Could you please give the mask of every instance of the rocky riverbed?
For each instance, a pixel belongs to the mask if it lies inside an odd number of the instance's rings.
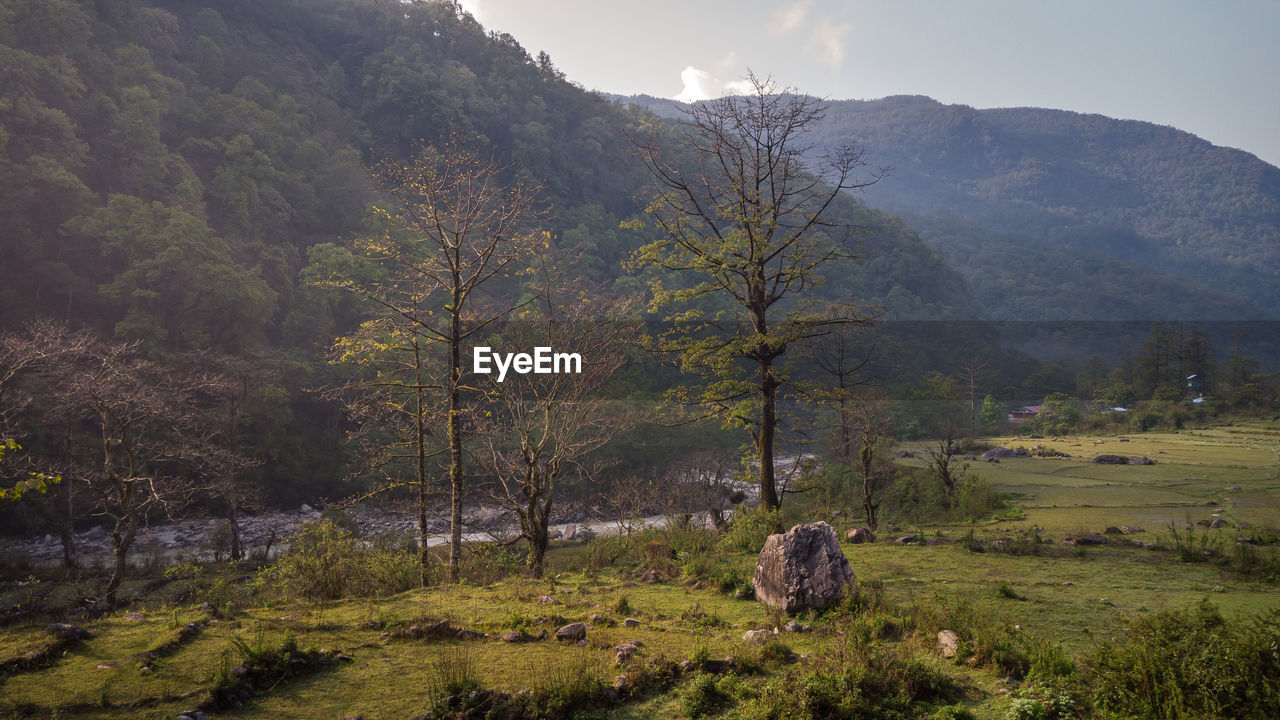
[[[229,541],[224,518],[196,518],[151,524],[139,530],[130,552],[130,565],[166,566],[189,560],[207,561],[227,558]],[[247,556],[264,558],[275,557],[287,550],[289,540],[302,524],[322,518],[320,511],[305,504],[295,511],[270,513],[243,517],[239,523],[241,541]],[[379,507],[356,506],[342,510],[358,529],[361,537],[416,535],[416,514]],[[604,512],[598,509],[567,508],[554,518],[555,522],[549,529],[552,540],[581,540],[594,535],[610,535],[624,531],[620,521],[602,519]],[[62,544],[56,535],[49,534],[30,538],[0,540],[0,554],[11,564],[21,561],[34,566],[51,566],[62,562]],[[495,506],[479,506],[464,512],[464,541],[480,542],[511,537],[515,531],[514,516],[509,512]],[[82,563],[88,566],[109,564],[112,549],[110,532],[102,526],[92,526],[75,534],[76,548]],[[429,544],[434,546],[448,543],[449,519],[447,513],[436,513],[428,517]],[[653,515],[627,525],[652,526],[666,522],[665,516]],[[705,513],[698,516],[698,522],[709,522]]]

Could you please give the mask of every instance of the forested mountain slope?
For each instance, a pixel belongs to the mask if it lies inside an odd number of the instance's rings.
[[[151,357],[166,363],[198,349],[269,360],[282,374],[253,398],[244,421],[270,502],[342,495],[344,421],[340,408],[310,391],[334,380],[324,355],[336,335],[363,319],[352,299],[320,292],[305,282],[313,248],[367,231],[375,191],[366,167],[457,131],[512,163],[515,172],[542,184],[553,213],[547,227],[557,244],[582,250],[581,271],[609,291],[638,290],[644,283],[623,271],[622,262],[654,229],[622,229],[621,221],[643,216],[648,175],[630,153],[629,132],[663,131],[662,121],[586,91],[565,78],[544,54],[534,58],[509,35],[488,32],[452,2],[384,2],[377,0],[228,0],[216,3],[182,0],[2,0],[0,15],[0,329],[13,329],[38,316],[51,316],[111,338],[139,341]],[[837,209],[840,219],[858,225],[866,261],[830,272],[822,293],[876,306],[889,318],[972,319],[984,316],[959,275],[900,221],[850,198]]]
[[[916,215],[911,225],[971,281],[976,295],[995,317],[1014,319],[1229,319],[1275,317],[1280,308],[1280,170],[1240,150],[1219,147],[1172,127],[1063,111],[1026,108],[980,110],[913,95],[869,101],[833,101],[819,134],[818,148],[851,141],[864,144],[870,157],[893,170],[887,179],[866,192],[872,206]],[[670,100],[632,99],[666,116],[679,112]]]

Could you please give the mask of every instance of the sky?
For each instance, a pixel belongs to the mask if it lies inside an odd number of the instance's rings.
[[[1245,150],[1280,166],[1280,0],[784,0],[460,0],[486,28],[512,34],[532,55],[545,50],[568,78],[592,90],[697,100],[736,90],[749,70],[805,93],[837,100],[915,94],[979,108],[1027,106],[1063,109],[1174,126],[1218,144]]]

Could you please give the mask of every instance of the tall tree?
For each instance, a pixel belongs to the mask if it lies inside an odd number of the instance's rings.
[[[494,153],[476,150],[457,132],[440,144],[423,149],[405,163],[386,160],[373,169],[375,179],[392,206],[380,210],[383,232],[354,240],[355,256],[377,269],[361,278],[343,271],[343,263],[329,265],[318,280],[321,284],[345,288],[367,300],[381,316],[402,325],[402,335],[413,347],[446,355],[445,376],[430,384],[442,389],[447,404],[446,429],[451,515],[449,579],[458,579],[461,554],[462,508],[465,486],[463,443],[464,393],[476,390],[463,382],[462,349],[478,334],[507,315],[518,303],[507,291],[513,286],[501,280],[522,269],[549,241],[549,235],[536,227],[549,212],[539,198],[541,188],[508,178],[518,175],[512,166],[499,160]],[[425,463],[419,462],[419,488],[426,487]],[[424,432],[418,432],[418,449],[423,453]],[[421,393],[430,385],[420,379],[416,386]]]
[[[676,133],[674,153],[664,149],[657,137],[637,142],[639,154],[658,184],[647,210],[662,232],[662,237],[641,247],[634,255],[636,265],[660,268],[690,281],[688,287],[668,288],[661,279],[651,282],[654,309],[680,306],[668,315],[678,331],[663,338],[662,347],[677,354],[684,370],[707,378],[706,385],[686,389],[682,398],[721,418],[748,428],[754,441],[761,505],[768,509],[779,507],[774,451],[779,422],[778,395],[787,378],[779,362],[791,345],[860,319],[852,308],[818,311],[811,292],[822,280],[822,270],[838,261],[852,258],[852,228],[833,222],[828,211],[844,192],[873,184],[881,173],[860,174],[867,165],[859,149],[847,145],[810,160],[805,136],[822,119],[826,106],[816,99],[777,88],[771,80],[750,75],[750,93],[692,105]]]

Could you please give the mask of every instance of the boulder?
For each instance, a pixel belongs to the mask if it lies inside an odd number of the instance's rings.
[[[1074,538],[1077,545],[1099,545],[1107,543],[1104,535],[1097,533],[1087,533]]]
[[[1111,464],[1115,465],[1124,464],[1128,464],[1128,458],[1123,456],[1108,454],[1103,454],[1095,457],[1091,462],[1095,464]]]
[[[845,532],[845,541],[855,544],[872,543],[875,541],[874,534],[867,528],[857,527],[859,528],[851,528]]]
[[[615,664],[622,665],[634,655],[639,650],[638,646],[632,643],[624,643],[615,647]]]
[[[1122,529],[1118,527],[1113,526],[1109,526],[1104,529],[1104,534],[1111,535],[1117,535],[1122,534]]]
[[[635,627],[640,625],[640,620],[633,618],[626,618],[623,623],[625,627]]]
[[[759,555],[753,581],[755,597],[768,605],[789,612],[807,609],[821,610],[836,604],[843,595],[846,584],[853,578],[853,572],[839,545],[835,532],[824,522],[795,525],[787,533],[770,535]]]
[[[1128,459],[1128,464],[1135,465],[1152,465],[1156,464],[1154,460],[1144,456],[1130,456]]]
[[[769,638],[773,637],[773,633],[769,630],[765,629],[748,630],[744,635],[742,639],[746,642],[754,644],[764,644]]]
[[[958,652],[960,640],[958,635],[954,631],[948,630],[943,630],[938,633],[937,639],[939,652],[945,658],[954,658]]]
[[[918,535],[914,534],[907,534],[896,539],[894,543],[901,544],[914,544],[920,542]]]
[[[1006,448],[998,447],[987,450],[979,456],[984,460],[988,460],[1004,458],[1011,458],[1016,456],[1015,451]]]
[[[1123,533],[1128,534],[1133,534],[1142,533],[1146,531],[1142,528],[1137,526],[1129,525],[1122,525],[1120,529]]]
[[[1215,529],[1225,527],[1229,524],[1221,518],[1217,518],[1210,523],[1209,527]]]
[[[586,631],[586,627],[582,622],[568,624],[558,628],[555,634],[556,640],[571,641],[580,641],[585,639]]]
[[[89,632],[77,626],[64,623],[55,623],[45,627],[45,632],[66,641],[72,641],[89,639],[91,635]]]
[[[899,450],[894,453],[894,458],[905,459],[914,458],[914,454],[910,451],[906,450]]]

